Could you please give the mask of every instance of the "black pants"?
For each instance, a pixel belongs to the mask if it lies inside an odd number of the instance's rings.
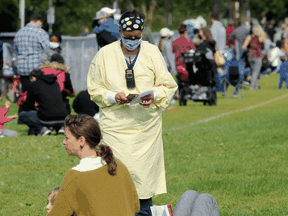
[[[27,91],[29,83],[31,82],[29,78],[29,76],[20,76],[21,90],[21,92],[23,92]]]

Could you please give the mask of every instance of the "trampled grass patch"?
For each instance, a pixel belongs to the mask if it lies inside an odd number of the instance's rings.
[[[178,107],[177,103],[178,111],[169,111],[163,112],[163,133],[167,187],[168,193],[158,196],[153,199],[154,204],[158,205],[171,203],[174,208],[178,199],[185,190],[196,190],[200,193],[208,193],[213,195],[218,203],[220,215],[288,215],[287,195],[288,187],[287,131],[288,115],[287,107],[288,91],[284,89],[276,90],[278,75],[272,75],[267,78],[261,78],[261,89],[257,91],[246,90],[244,98],[235,98],[225,99],[218,93],[218,105],[211,107],[189,101],[187,107]],[[21,136],[13,138],[6,138],[0,139],[0,215],[46,215],[45,207],[47,195],[51,189],[61,184],[65,174],[70,168],[78,163],[78,158],[68,156],[65,149],[62,145],[63,135],[53,135],[46,137],[26,136],[27,126],[18,126],[14,120],[4,126],[21,132]],[[17,112],[17,108],[14,103],[10,111],[11,115]],[[209,118],[208,122],[200,121]]]

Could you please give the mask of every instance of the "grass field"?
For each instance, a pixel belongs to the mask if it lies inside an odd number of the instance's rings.
[[[261,90],[255,91],[246,90],[244,98],[235,98],[225,99],[218,93],[218,105],[211,107],[189,101],[186,107],[178,107],[178,111],[163,111],[163,133],[167,186],[168,193],[155,197],[153,201],[155,205],[170,204],[175,208],[177,201],[183,192],[187,190],[196,190],[200,193],[210,193],[217,199],[220,215],[262,215],[288,215],[288,168],[288,148],[288,126],[288,93],[286,89],[276,90],[278,75],[272,75],[267,78],[261,78]],[[15,120],[5,125],[9,129],[20,131],[21,136],[13,138],[0,138],[0,215],[16,216],[21,215],[46,215],[44,208],[46,204],[47,195],[51,189],[61,184],[65,174],[70,168],[78,163],[78,158],[68,156],[65,149],[61,144],[64,136],[51,135],[46,137],[26,136],[27,126],[18,126]],[[8,114],[13,114],[17,112],[17,106],[13,104]],[[0,103],[2,108],[5,100]]]

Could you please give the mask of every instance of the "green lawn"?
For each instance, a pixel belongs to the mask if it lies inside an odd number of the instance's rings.
[[[271,75],[267,78],[261,78],[261,89],[257,91],[245,90],[244,98],[235,98],[225,99],[218,93],[218,105],[212,107],[190,101],[186,107],[179,107],[177,102],[178,111],[169,111],[163,112],[163,133],[167,186],[168,193],[155,197],[153,201],[155,205],[170,204],[175,208],[176,202],[185,190],[196,190],[200,193],[210,193],[217,199],[220,215],[288,215],[288,181],[287,135],[288,111],[287,107],[288,93],[286,89],[277,90],[278,75]],[[0,215],[10,216],[25,215],[46,215],[45,207],[47,195],[51,189],[61,184],[65,174],[70,168],[78,163],[78,158],[68,156],[62,144],[63,136],[50,135],[46,137],[26,136],[27,126],[18,126],[15,120],[5,125],[9,129],[20,131],[21,136],[14,138],[4,138],[0,140]],[[13,114],[17,112],[17,106],[13,104],[8,114]],[[218,116],[222,113],[229,113],[223,117]],[[204,119],[211,119],[207,122],[200,121]],[[1,101],[2,108],[5,101]],[[218,117],[213,120],[213,115]]]

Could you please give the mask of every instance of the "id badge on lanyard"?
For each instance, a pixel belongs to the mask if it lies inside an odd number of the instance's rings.
[[[135,84],[134,71],[132,67],[130,67],[124,71],[126,72],[125,74],[127,87],[128,89],[135,88]]]
[[[135,79],[134,72],[133,68],[138,56],[139,52],[138,52],[132,64],[131,60],[129,56],[130,62],[130,64],[128,63],[126,59],[125,60],[128,68],[125,71],[126,84],[128,89],[135,88]]]

